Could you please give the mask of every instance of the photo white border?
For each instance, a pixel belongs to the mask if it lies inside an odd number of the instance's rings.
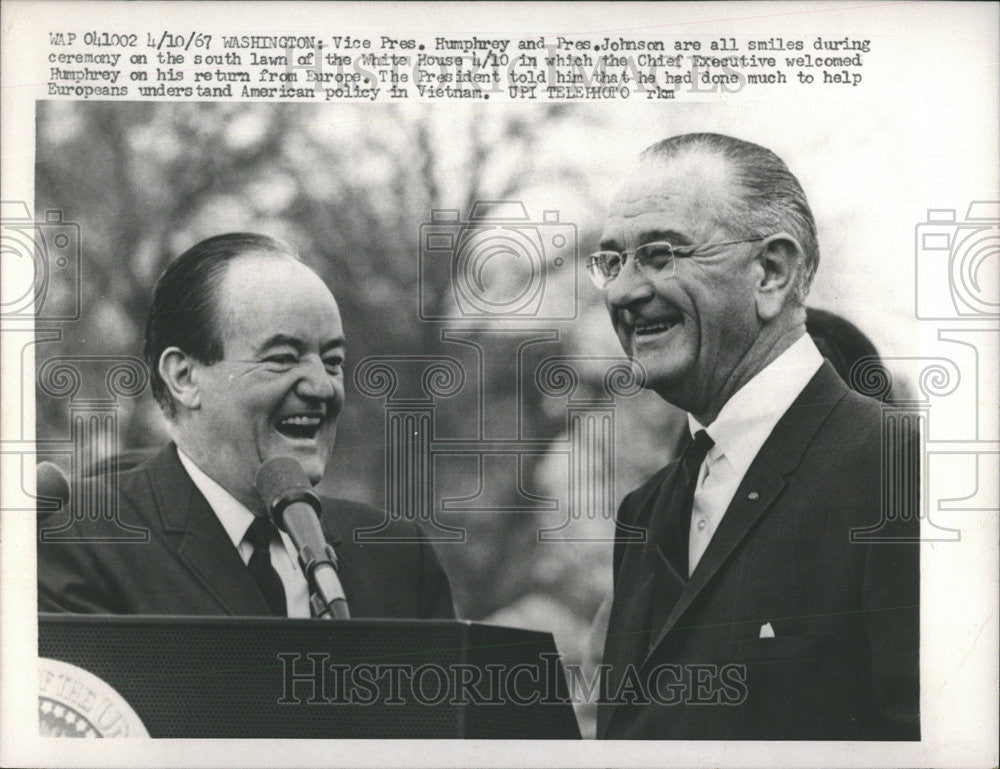
[[[942,185],[941,200],[928,200],[928,207],[950,202],[959,207],[974,199],[998,200],[998,131],[997,8],[996,4],[884,2],[609,4],[383,4],[267,3],[63,2],[8,0],[2,6],[2,67],[1,71],[2,199],[34,201],[35,100],[45,98],[47,35],[50,30],[112,29],[143,32],[150,29],[222,30],[229,34],[306,30],[316,34],[393,34],[510,37],[544,34],[591,35],[754,35],[862,33],[896,52],[897,58],[865,72],[872,81],[854,97],[840,95],[851,119],[862,119],[865,98],[894,98],[905,111],[919,99],[961,103],[981,119],[976,147],[940,147],[941,152],[975,152],[987,171],[964,188]],[[924,545],[921,608],[922,741],[918,743],[699,742],[603,743],[460,741],[132,740],[111,745],[37,738],[35,659],[37,655],[34,518],[4,514],[0,520],[0,609],[4,633],[0,650],[0,764],[42,766],[472,766],[832,766],[995,766],[997,762],[997,543],[1000,537],[997,515],[987,515],[963,529],[963,547],[948,551]],[[21,399],[22,371],[34,372],[34,358],[2,333],[2,435],[10,438],[10,413],[20,413],[33,425],[33,402]],[[942,324],[922,324],[922,343],[932,350]],[[19,506],[20,491],[2,483],[2,507]],[[5,479],[15,472],[12,455],[1,455],[0,472]],[[979,365],[997,367],[996,339]],[[0,280],[11,276],[6,262]],[[996,389],[980,397],[996,398]],[[912,130],[930,131],[923,123]]]

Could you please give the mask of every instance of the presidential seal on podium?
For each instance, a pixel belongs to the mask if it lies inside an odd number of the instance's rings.
[[[141,720],[125,699],[112,687],[100,678],[86,670],[59,660],[39,658],[39,685],[38,694],[39,734],[44,737],[99,738],[136,737],[149,737]]]

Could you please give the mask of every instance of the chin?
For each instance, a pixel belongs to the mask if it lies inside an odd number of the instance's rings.
[[[308,479],[312,485],[317,485],[322,478],[325,468],[325,460],[314,453],[307,455],[292,455],[292,457],[298,461]]]
[[[644,387],[655,392],[672,404],[683,408],[672,396],[679,391],[684,382],[684,370],[677,366],[665,365],[664,361],[655,359],[638,360],[633,362],[633,369],[638,369],[637,374],[644,376]]]
[[[645,388],[649,387],[648,381],[649,377],[645,366],[637,359],[631,357],[630,362],[632,375],[641,387]]]
[[[324,473],[323,463],[316,462],[315,466],[310,463],[304,463],[303,467],[308,478],[311,484],[315,487],[322,480]]]
[[[326,460],[328,453],[319,451],[315,446],[295,445],[288,442],[284,442],[274,446],[265,456],[265,460],[278,457],[286,457],[294,460],[299,464],[309,481],[314,485],[322,479],[325,470]]]

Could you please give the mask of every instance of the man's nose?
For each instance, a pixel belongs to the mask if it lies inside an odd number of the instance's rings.
[[[637,302],[642,302],[651,298],[654,292],[652,283],[636,265],[633,256],[626,261],[619,273],[606,287],[606,300],[608,305],[615,309],[623,309]]]
[[[301,397],[309,399],[326,401],[332,399],[335,393],[333,383],[324,363],[319,357],[310,357],[302,361],[300,375],[296,383],[296,390]]]

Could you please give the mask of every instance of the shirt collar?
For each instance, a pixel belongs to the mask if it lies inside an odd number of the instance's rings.
[[[805,388],[822,364],[823,358],[808,334],[803,334],[799,339],[735,393],[725,404],[715,420],[706,429],[692,415],[688,414],[689,428],[692,436],[704,428],[715,443],[708,456],[710,462],[724,454],[740,478],[744,475],[779,420]]]
[[[237,500],[219,484],[207,475],[178,447],[177,453],[182,464],[195,485],[205,498],[223,526],[234,546],[238,549],[245,536],[248,528],[254,520],[254,514]]]

